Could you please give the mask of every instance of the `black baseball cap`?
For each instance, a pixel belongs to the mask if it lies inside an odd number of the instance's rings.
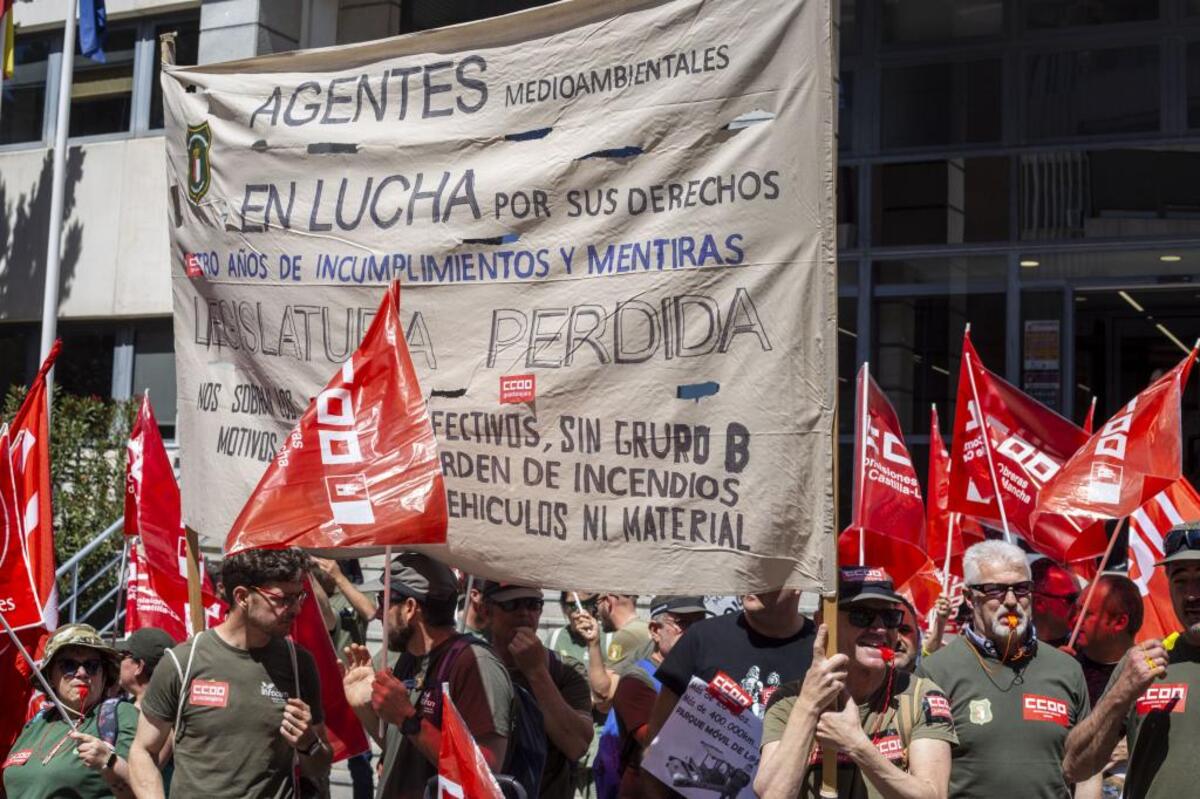
[[[844,567],[840,569],[838,588],[838,605],[843,606],[874,599],[880,599],[896,603],[903,603],[902,597],[895,592],[892,578],[884,569],[875,567]]]
[[[392,560],[390,572],[390,591],[393,596],[402,597],[411,597],[420,601],[428,598],[443,599],[455,599],[458,594],[458,581],[453,571],[447,566],[424,554],[418,553],[403,553]],[[384,584],[381,578],[361,586],[360,590],[365,593],[378,592],[383,591]]]
[[[670,595],[661,595],[652,597],[650,604],[650,618],[668,612],[678,614],[707,613],[702,596]]]
[[[135,659],[143,661],[152,672],[167,650],[173,648],[177,643],[170,634],[160,628],[152,627],[145,627],[137,630],[117,644],[118,651],[128,654]]]

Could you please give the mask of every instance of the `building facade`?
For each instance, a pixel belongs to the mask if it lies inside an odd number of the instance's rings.
[[[839,245],[840,380],[842,408],[853,408],[853,374],[864,360],[895,405],[923,476],[927,457],[930,405],[936,405],[949,434],[965,324],[986,366],[1078,423],[1095,396],[1102,421],[1200,337],[1200,0],[840,0]],[[178,63],[203,62],[374,38],[518,10],[538,2],[358,0],[110,0],[109,62],[99,65],[77,56],[70,128],[60,330],[67,344],[57,379],[69,390],[123,397],[148,387],[169,436],[175,405],[158,42],[161,31],[178,30]],[[0,118],[0,385],[25,381],[36,367],[52,136],[65,1],[17,2],[17,74],[4,84]],[[1185,396],[1185,470],[1200,479],[1200,395],[1194,378]],[[849,496],[853,413],[841,413],[843,499]]]

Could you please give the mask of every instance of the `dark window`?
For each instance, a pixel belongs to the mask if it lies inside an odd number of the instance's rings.
[[[1188,124],[1189,128],[1200,128],[1200,41],[1187,46],[1187,104]]]
[[[885,148],[943,145],[999,141],[1001,136],[1002,86],[1001,61],[996,60],[927,64],[884,69],[882,77],[882,143]]]
[[[838,97],[838,150],[851,150],[854,146],[853,140],[854,76],[852,72],[842,71],[839,76]]]
[[[406,33],[462,23],[510,13],[548,4],[555,0],[456,0],[450,3],[443,0],[414,0],[401,4],[401,32]]]
[[[37,370],[37,349],[39,338],[39,328],[33,324],[9,324],[0,325],[0,402],[14,386],[27,385]]]
[[[176,54],[175,63],[179,65],[196,65],[198,58],[199,22],[196,17],[161,24],[156,26],[154,35],[155,39],[154,74],[152,89],[149,129],[161,129],[164,125],[164,120],[161,81],[161,43],[159,38],[164,32],[176,31]]]
[[[876,285],[903,284],[928,284],[945,286],[955,294],[972,290],[995,289],[996,284],[1002,285],[1007,271],[1006,261],[1003,256],[956,256],[950,257],[906,258],[882,260],[874,262],[874,280]]]
[[[1005,157],[976,158],[880,165],[874,168],[873,238],[876,245],[891,246],[977,242],[1006,240],[1009,235],[1009,160]]]
[[[1157,19],[1159,15],[1159,0],[1027,0],[1025,7],[1025,24],[1028,29],[1035,30],[1144,21]]]
[[[106,62],[102,63],[86,58],[77,52],[75,57],[69,135],[75,137],[129,131],[131,121],[134,56],[136,40],[136,27],[127,27],[110,30],[105,47]]]
[[[839,414],[839,432],[845,434],[854,434],[854,390],[857,367],[857,297],[838,297],[838,399],[841,410]],[[857,271],[857,263],[849,262],[845,265],[852,270]]]
[[[1029,139],[1047,139],[1067,137],[1157,131],[1160,125],[1159,51],[1155,45],[1128,48],[1030,54],[1027,61],[1025,94],[1027,99],[1026,132]]]
[[[76,323],[66,323],[59,326],[59,335],[63,342],[62,352],[55,365],[55,380],[64,392],[79,395],[107,398],[112,396],[112,379],[113,353],[116,340],[115,325]]]
[[[176,382],[173,327],[170,319],[140,321],[135,324],[133,378],[133,392],[137,397],[149,388],[151,401],[162,433],[166,438],[174,438],[176,411]]]
[[[854,167],[839,167],[837,171],[838,178],[837,193],[837,236],[839,249],[847,249],[856,247],[858,243],[857,184],[858,169]]]
[[[2,96],[0,103],[0,144],[40,141],[43,137],[48,57],[54,49],[55,36],[48,34],[16,37],[14,41],[14,74],[3,81]]]
[[[885,0],[882,4],[883,38],[884,44],[937,42],[999,35],[1003,32],[1004,4],[1001,0],[922,0],[915,2],[908,0]]]
[[[841,55],[847,55],[859,53],[859,41],[860,29],[857,17],[857,9],[855,0],[840,0],[839,19],[839,49]]]

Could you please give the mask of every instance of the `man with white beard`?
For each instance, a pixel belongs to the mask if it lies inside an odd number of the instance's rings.
[[[949,796],[978,797],[1018,796],[1024,799],[1066,799],[1073,792],[1062,771],[1067,735],[1090,711],[1086,682],[1080,666],[1072,657],[1037,641],[1031,618],[1033,584],[1024,553],[1014,545],[998,541],[985,541],[969,548],[963,557],[964,597],[972,611],[971,620],[955,640],[923,661],[917,672],[939,684],[949,697],[959,742],[953,747]],[[1075,799],[1099,796],[1099,778],[1095,777],[1075,787]]]

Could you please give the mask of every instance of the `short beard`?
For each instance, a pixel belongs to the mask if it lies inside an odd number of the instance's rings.
[[[413,636],[413,630],[410,626],[403,628],[388,628],[388,647],[389,651],[402,653],[407,651],[407,647]]]
[[[1013,634],[1018,640],[1024,637],[1028,629],[1028,617],[1021,616],[1016,628],[1010,628],[1003,620],[1009,614],[1002,614],[993,620],[991,626],[993,636],[998,639],[1003,640]]]

